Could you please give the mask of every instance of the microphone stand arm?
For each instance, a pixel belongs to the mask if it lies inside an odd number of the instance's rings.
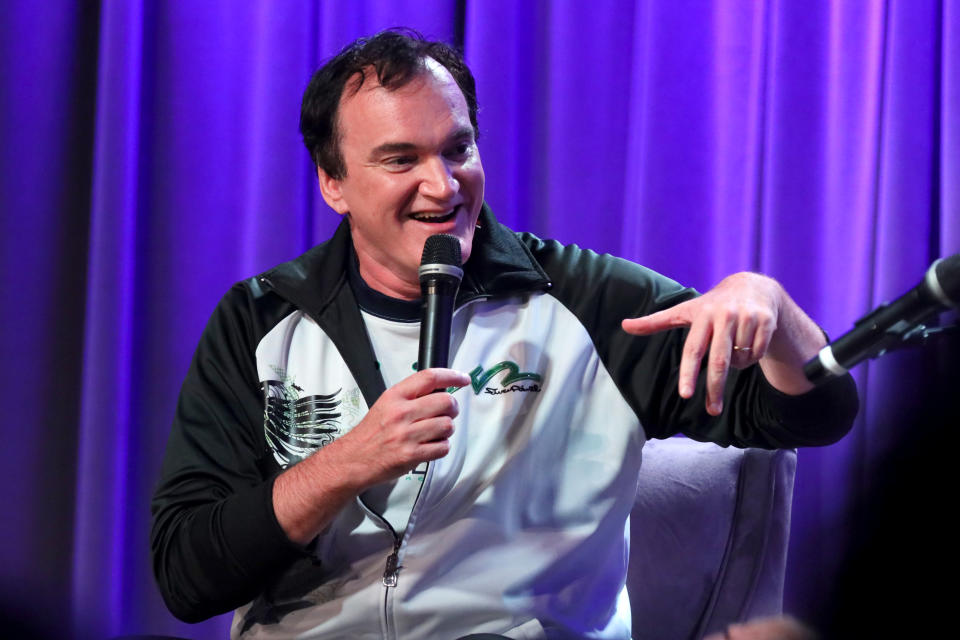
[[[865,359],[876,359],[890,352],[906,348],[912,348],[925,347],[955,333],[960,332],[960,321],[950,325],[939,327],[928,327],[920,322],[912,323],[900,320],[885,331],[882,339],[865,354]]]

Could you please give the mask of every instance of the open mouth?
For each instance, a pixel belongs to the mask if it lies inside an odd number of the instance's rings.
[[[418,221],[428,223],[443,223],[452,220],[456,216],[460,209],[461,205],[458,205],[448,212],[419,212],[411,214],[412,218]]]

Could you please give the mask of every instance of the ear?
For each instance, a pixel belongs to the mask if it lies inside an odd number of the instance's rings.
[[[335,179],[328,175],[322,168],[318,167],[317,171],[320,189],[325,202],[340,215],[348,214],[349,208],[343,197],[340,180]]]

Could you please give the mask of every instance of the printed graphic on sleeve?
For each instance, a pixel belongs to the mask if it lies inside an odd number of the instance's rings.
[[[305,458],[318,449],[333,441],[341,432],[341,389],[330,394],[301,397],[302,389],[290,377],[282,376],[282,380],[267,380],[262,382],[265,402],[264,422],[265,436],[276,460],[281,467],[286,467]]]

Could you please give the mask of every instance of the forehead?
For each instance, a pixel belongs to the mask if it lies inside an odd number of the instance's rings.
[[[431,58],[426,58],[423,70],[400,88],[384,88],[378,81],[374,70],[367,69],[359,90],[355,89],[361,79],[358,73],[346,85],[339,105],[338,122],[342,141],[346,143],[368,141],[374,138],[404,136],[413,134],[424,135],[427,130],[460,129],[471,126],[465,98],[455,80],[448,70]]]

